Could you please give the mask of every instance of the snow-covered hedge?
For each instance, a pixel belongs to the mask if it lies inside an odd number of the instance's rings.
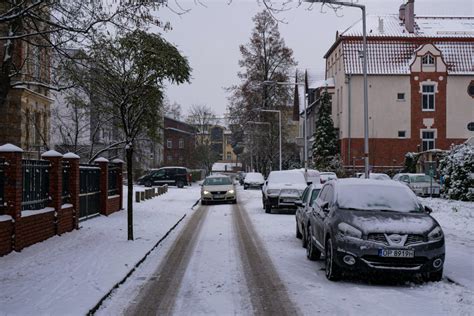
[[[467,201],[474,201],[474,186],[473,188],[474,180],[474,146],[467,143],[455,146],[453,146],[450,151],[440,163],[439,168],[440,174],[444,176],[445,192],[446,198]]]

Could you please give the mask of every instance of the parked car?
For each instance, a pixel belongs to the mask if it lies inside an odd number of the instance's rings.
[[[307,257],[311,260],[317,260],[324,252],[326,264],[326,277],[330,280],[338,280],[346,270],[360,273],[365,271],[386,273],[397,272],[422,275],[428,280],[437,281],[442,278],[445,255],[445,245],[443,232],[436,220],[429,215],[431,209],[422,205],[412,191],[406,186],[395,181],[384,181],[361,179],[342,179],[337,181],[330,181],[324,185],[308,215],[309,223],[307,230]]]
[[[301,200],[297,200],[295,203],[297,207],[295,215],[296,221],[296,237],[302,240],[302,246],[306,248],[307,242],[306,235],[306,227],[308,222],[308,218],[307,213],[314,202],[322,187],[321,183],[313,183],[308,186],[304,191],[302,195]]]
[[[320,173],[318,170],[312,169],[308,169],[300,168],[302,169],[297,169],[299,170],[304,174],[306,181],[308,185],[313,183],[317,183],[320,184],[321,182]]]
[[[436,181],[436,180],[429,176],[422,173],[401,173],[394,176],[393,180],[401,181],[410,187],[415,194],[421,196],[440,196],[441,187]]]
[[[328,181],[338,179],[337,175],[333,172],[320,172],[320,177],[322,185],[323,184]]]
[[[163,184],[174,185],[178,187],[178,188],[182,188],[186,185],[188,185],[189,175],[187,168],[183,167],[165,167],[157,169],[151,171],[147,174],[143,176],[138,179],[137,183],[148,187],[156,185],[165,185]]]
[[[201,204],[204,205],[208,204],[212,202],[230,202],[236,205],[237,201],[237,198],[235,186],[232,180],[229,176],[221,175],[213,175],[205,178],[201,188]]]
[[[307,186],[306,181],[302,173],[297,170],[286,170],[284,171],[271,171],[265,183],[262,192],[262,202],[266,213],[271,213],[273,208],[279,208],[296,209],[294,202],[300,199],[302,193]]]
[[[243,182],[244,190],[246,190],[249,188],[256,188],[261,189],[265,181],[265,180],[262,174],[257,172],[250,172],[245,175],[244,184]]]
[[[391,179],[387,174],[381,173],[374,173],[370,172],[369,175],[369,179],[378,180],[391,180]],[[365,179],[365,173],[361,173],[363,174],[359,175],[359,178],[364,179]]]

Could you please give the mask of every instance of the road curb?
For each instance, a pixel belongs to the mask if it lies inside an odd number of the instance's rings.
[[[184,214],[166,233],[135,265],[125,276],[125,277],[114,285],[99,301],[96,305],[87,312],[87,315],[94,315],[97,311],[102,305],[105,300],[109,298],[115,289],[119,288],[119,286],[126,282],[126,281],[135,271],[158,246],[166,239],[169,235],[183,220],[187,214]]]

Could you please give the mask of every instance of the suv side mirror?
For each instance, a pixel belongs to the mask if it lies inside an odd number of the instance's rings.
[[[293,203],[298,207],[304,207],[304,205],[302,201],[301,200],[297,200]]]
[[[329,202],[325,201],[325,202],[320,205],[322,206],[320,206],[322,210],[324,213],[328,213],[329,211]]]
[[[424,209],[427,214],[431,214],[433,210],[429,207],[428,206],[424,206]]]

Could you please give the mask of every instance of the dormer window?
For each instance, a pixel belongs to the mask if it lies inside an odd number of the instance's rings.
[[[434,57],[432,55],[428,54],[422,57],[422,64],[425,66],[434,66]]]

